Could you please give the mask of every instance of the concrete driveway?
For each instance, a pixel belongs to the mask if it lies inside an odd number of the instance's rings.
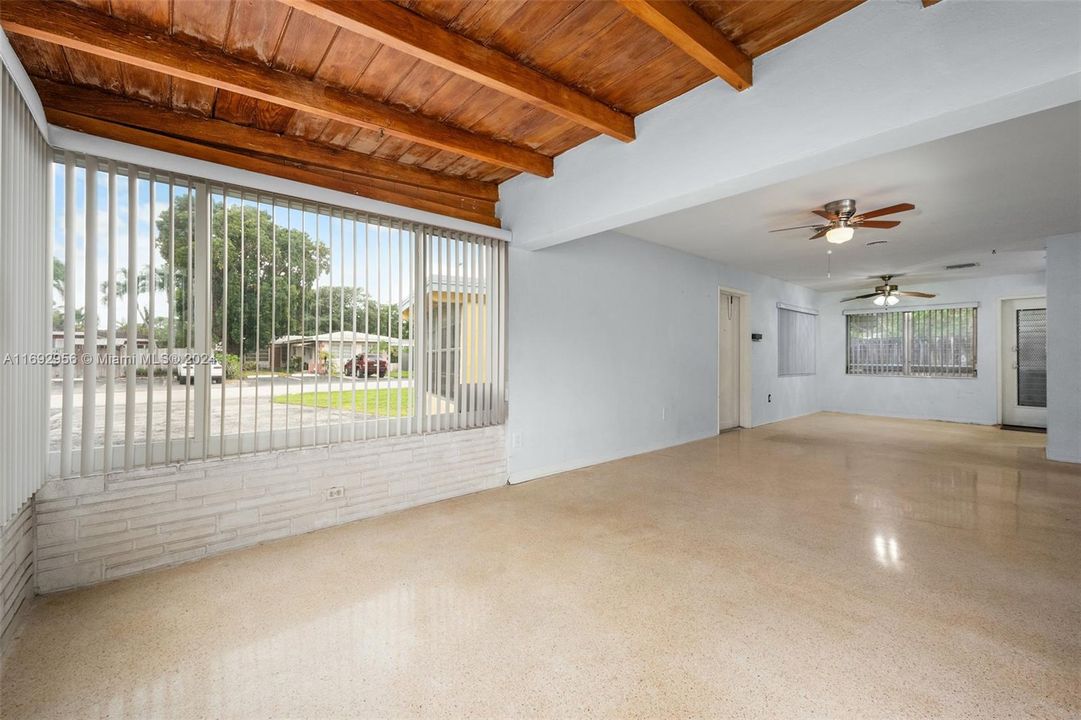
[[[312,392],[349,391],[354,387],[354,379],[304,374],[292,376],[268,376],[227,381],[211,386],[211,433],[218,434],[224,409],[226,434],[269,429],[272,416],[274,428],[322,425],[376,417],[374,406],[370,413],[312,407],[274,402],[273,398]],[[156,377],[151,385],[146,378],[138,378],[134,395],[134,438],[137,443],[144,442],[147,434],[148,395],[152,397],[151,410],[153,440],[164,440],[168,424],[172,438],[183,438],[186,430],[194,432],[195,387]],[[63,405],[62,385],[54,381],[50,401],[50,450],[61,449]],[[124,440],[127,393],[125,380],[117,379],[114,389],[113,442]],[[95,446],[102,446],[106,411],[106,393],[104,379],[95,384]],[[72,399],[72,449],[81,448],[83,385],[77,381]],[[411,387],[411,380],[356,378],[356,390]]]

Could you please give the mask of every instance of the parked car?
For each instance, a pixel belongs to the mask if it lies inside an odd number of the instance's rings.
[[[382,377],[386,376],[388,369],[388,359],[384,356],[370,355],[362,353],[351,360],[347,361],[343,367],[344,374],[349,376],[368,377],[375,375]]]
[[[190,361],[186,363],[175,366],[175,375],[178,382],[189,384],[194,384],[199,371],[197,365]],[[210,375],[212,383],[223,383],[224,371],[222,364],[215,358],[209,363]]]

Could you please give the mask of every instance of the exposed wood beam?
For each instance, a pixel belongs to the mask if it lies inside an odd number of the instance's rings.
[[[34,83],[44,105],[59,110],[231,149],[279,157],[309,165],[339,170],[366,177],[386,180],[492,202],[499,200],[497,184],[455,177],[347,150],[218,120],[200,117],[97,90],[67,85],[36,77]]]
[[[723,79],[736,89],[741,91],[752,86],[752,59],[744,53],[723,34],[681,0],[617,0],[622,6],[708,69]]]
[[[449,30],[388,0],[283,0],[285,4],[421,60],[454,73],[622,141],[629,142],[635,138],[633,117],[611,108],[579,91],[525,65],[502,53]]]
[[[552,175],[552,159],[534,151],[480,135],[355,94],[263,65],[244,61],[214,48],[183,43],[166,34],[137,30],[129,24],[99,12],[78,8],[67,3],[5,0],[0,5],[0,22],[6,32],[25,36],[302,111],[355,126],[382,131],[394,136],[504,167],[548,177]]]
[[[925,8],[931,7],[941,1],[939,0],[922,0],[922,6]]]
[[[499,220],[494,216],[494,203],[474,199],[451,196],[446,193],[358,175],[338,170],[305,167],[285,161],[253,156],[176,138],[53,108],[46,107],[46,117],[51,124],[119,141],[317,186],[471,221],[500,228]]]

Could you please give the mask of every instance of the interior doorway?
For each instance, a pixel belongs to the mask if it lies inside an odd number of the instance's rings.
[[[1002,301],[1001,358],[1002,377],[1001,388],[1002,424],[1025,427],[1046,428],[1047,421],[1046,398],[1046,297],[1006,300]]]
[[[744,299],[739,296],[721,291],[720,297],[718,335],[719,341],[718,372],[718,432],[740,427],[741,384],[741,303]]]

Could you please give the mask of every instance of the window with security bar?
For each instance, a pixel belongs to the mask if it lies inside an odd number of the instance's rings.
[[[50,472],[53,476],[84,475],[202,459],[492,424],[503,421],[506,244],[491,238],[68,153],[54,161],[52,364]]]
[[[847,354],[846,373],[856,375],[886,375],[919,377],[974,378],[977,374],[976,356],[977,342],[977,307],[950,307],[912,310],[851,313],[846,315]]]

